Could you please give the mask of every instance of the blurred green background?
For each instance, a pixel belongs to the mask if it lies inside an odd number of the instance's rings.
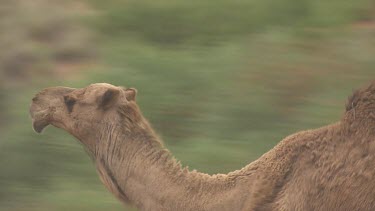
[[[194,1],[170,0],[109,0],[105,1],[97,0],[0,0],[0,207],[2,211],[124,210],[122,206],[100,183],[93,165],[79,143],[63,131],[49,127],[42,136],[33,133],[27,109],[34,94],[43,87],[59,85],[81,87],[97,81],[138,88],[138,103],[174,155],[190,168],[209,173],[226,173],[244,166],[270,149],[284,137],[299,130],[319,127],[339,120],[343,112],[346,98],[353,90],[375,79],[375,2],[371,0],[283,0],[279,1],[263,0],[216,0]]]

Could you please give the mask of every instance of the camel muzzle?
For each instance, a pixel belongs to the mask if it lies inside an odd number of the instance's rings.
[[[37,104],[33,103],[32,104],[30,107],[30,115],[32,119],[32,126],[35,132],[40,133],[44,130],[43,129],[49,125],[49,109],[41,109]]]

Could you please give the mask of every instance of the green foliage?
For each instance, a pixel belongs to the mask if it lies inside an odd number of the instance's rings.
[[[106,11],[97,21],[98,28],[112,37],[135,37],[163,45],[169,45],[185,43],[213,44],[248,35],[254,32],[258,32],[275,26],[288,28],[309,27],[334,27],[362,19],[370,15],[370,11],[365,11],[373,3],[368,0],[350,0],[343,3],[337,0],[329,1],[317,0],[292,0],[274,1],[270,0],[232,1],[223,0],[211,1],[182,1],[178,0],[166,1],[130,0],[125,2],[113,1],[104,4],[97,2],[99,8],[106,7]]]

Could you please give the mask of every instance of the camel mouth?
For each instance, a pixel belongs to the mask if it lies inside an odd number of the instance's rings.
[[[32,124],[33,130],[37,133],[42,133],[43,130],[50,124],[48,120],[48,109],[43,110],[39,111],[35,111],[33,108],[33,104],[30,109],[30,115],[32,119]]]
[[[32,121],[32,125],[33,129],[36,133],[40,133],[39,134],[43,132],[43,131],[49,124],[48,122],[39,120],[39,121],[33,119]]]

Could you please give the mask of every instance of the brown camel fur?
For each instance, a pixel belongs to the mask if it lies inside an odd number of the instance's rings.
[[[240,170],[225,174],[210,175],[188,170],[179,164],[164,147],[146,119],[142,115],[136,103],[136,90],[105,84],[94,84],[82,89],[59,87],[48,88],[35,95],[30,110],[35,131],[40,132],[49,124],[63,129],[75,136],[83,144],[94,161],[102,182],[121,201],[133,204],[141,210],[175,211],[180,210],[303,210],[375,210],[375,82],[370,85],[357,91],[349,98],[343,118],[338,122],[318,129],[299,132],[284,139],[278,145],[255,161]]]

